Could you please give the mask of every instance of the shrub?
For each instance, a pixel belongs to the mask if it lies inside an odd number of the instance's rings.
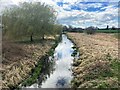
[[[85,33],[90,34],[95,34],[96,30],[97,29],[92,26],[89,27],[85,29]]]

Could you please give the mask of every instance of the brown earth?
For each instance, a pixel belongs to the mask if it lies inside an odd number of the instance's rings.
[[[3,41],[2,54],[3,54],[2,57],[3,55],[2,68],[1,70],[2,74],[2,87],[5,88],[9,86],[13,85],[13,86],[18,84],[19,83],[27,77],[28,77],[29,73],[30,73],[32,68],[34,68],[37,63],[39,59],[37,58],[39,58],[46,54],[52,46],[54,41],[52,40],[48,40],[46,41],[45,41],[41,43],[33,43],[35,44],[31,43],[32,44],[28,43],[15,43],[11,42]]]
[[[73,72],[74,78],[72,82],[72,86],[74,87],[85,88],[90,88],[109,87],[116,87],[118,86],[117,69],[118,62],[120,63],[118,59],[118,39],[113,36],[115,35],[111,34],[100,33],[93,35],[89,35],[82,33],[68,33],[68,35],[76,44],[80,53],[80,58],[78,60],[74,60],[73,66]]]

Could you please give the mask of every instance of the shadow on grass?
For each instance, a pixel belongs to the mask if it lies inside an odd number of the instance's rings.
[[[39,40],[41,39],[34,39],[34,41],[27,40],[19,41],[15,41],[15,43],[22,44],[36,44],[40,43],[43,44],[48,42],[52,42],[56,40],[52,39],[47,39],[41,40],[43,39]]]

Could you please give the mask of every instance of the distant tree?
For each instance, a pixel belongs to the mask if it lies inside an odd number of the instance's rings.
[[[67,26],[63,26],[63,31],[67,31],[68,30]]]
[[[84,30],[85,33],[90,34],[95,34],[96,30],[96,28],[92,26],[89,27]]]
[[[112,26],[112,30],[115,30],[116,29],[115,26]]]
[[[69,30],[72,30],[73,28],[70,24],[69,26]]]
[[[108,24],[106,29],[108,30],[109,28]]]
[[[100,28],[96,27],[95,26],[96,30],[100,30],[98,29]]]

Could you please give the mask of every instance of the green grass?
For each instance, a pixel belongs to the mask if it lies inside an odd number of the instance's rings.
[[[31,76],[24,81],[22,82],[22,86],[29,86],[36,82],[37,82],[37,80],[40,74],[44,72],[46,70],[52,68],[49,66],[52,66],[50,65],[54,63],[52,62],[46,63],[45,60],[47,59],[48,61],[48,57],[53,55],[54,54],[54,50],[58,44],[61,40],[61,36],[59,37],[55,40],[55,43],[47,53],[47,55],[43,56],[39,61],[34,69],[32,69],[31,74]],[[27,42],[23,42],[21,43],[25,43]],[[41,78],[43,78],[42,76]],[[29,41],[28,42],[29,44]],[[44,69],[44,67],[45,67],[45,68]]]
[[[100,76],[104,78],[105,77],[114,77],[119,78],[119,72],[118,71],[120,67],[120,63],[119,59],[115,58],[117,59],[114,59],[108,54],[106,58],[106,60],[108,60],[110,64],[109,65],[110,71],[108,72],[102,72]]]
[[[119,33],[115,33],[114,35],[116,38],[120,39],[120,31]]]
[[[118,33],[118,30],[98,30],[95,32],[100,33]]]
[[[74,46],[72,47],[74,51],[72,51],[74,52],[70,55],[74,57],[77,55],[78,51],[78,47],[74,44]],[[74,43],[74,42],[73,41],[73,43]]]
[[[115,82],[119,82],[119,77],[120,79],[119,72],[120,71],[118,71],[120,67],[120,63],[119,59],[114,59],[110,56],[109,55],[107,59],[110,61],[110,66],[111,70],[108,72],[107,73],[103,72],[101,75],[102,79],[101,77],[100,80],[104,80],[105,77],[118,78],[118,81]],[[110,86],[107,82],[101,82],[98,86],[97,88],[109,88],[107,87],[111,88],[114,86]]]
[[[114,76],[115,76],[119,78],[120,76],[119,75],[119,71],[118,71],[120,68],[120,61],[116,59],[117,60],[112,60],[110,65]]]
[[[82,85],[83,89],[85,86],[85,88],[87,87],[91,88],[89,87],[104,88],[113,88],[111,87],[115,88],[119,86],[117,84],[119,83],[120,85],[119,81],[120,75],[119,76],[119,71],[118,71],[120,68],[120,60],[117,58],[112,58],[112,56],[108,53],[106,56],[105,61],[109,62],[105,64],[104,67],[105,68],[101,68],[104,66],[97,66],[95,69],[93,64],[93,69],[86,71],[88,73],[84,73],[84,75],[78,79],[78,78],[75,77],[72,81],[71,84],[72,82],[72,87],[78,88],[77,87],[81,85]],[[93,82],[97,83],[95,85],[92,83],[91,85],[91,82]],[[82,75],[82,72],[79,74]],[[88,67],[92,67],[92,63],[91,66]],[[81,78],[83,79],[81,82]],[[108,81],[109,79],[110,81],[110,82]]]
[[[99,88],[105,88],[110,86],[106,83],[106,82],[102,82],[96,87]]]
[[[38,81],[37,80],[37,79],[41,71],[42,67],[42,62],[39,61],[37,67],[36,65],[35,69],[31,70],[33,71],[33,74],[22,83],[22,86],[29,86]]]
[[[95,32],[100,33],[114,33],[114,36],[119,39],[120,39],[120,30],[98,30]]]

